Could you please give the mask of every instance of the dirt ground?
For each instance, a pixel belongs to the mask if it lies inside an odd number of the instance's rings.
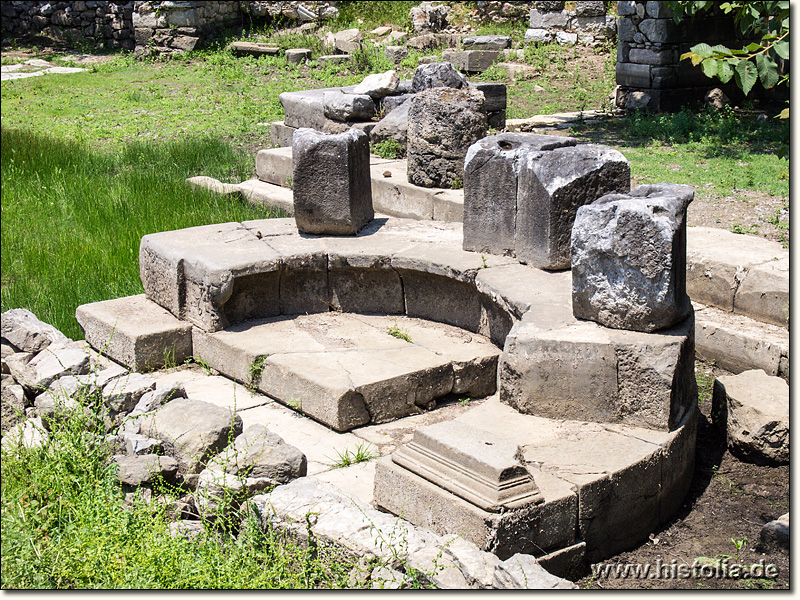
[[[691,488],[679,514],[663,529],[654,533],[650,541],[610,559],[605,563],[630,564],[670,565],[674,559],[678,565],[692,565],[696,559],[728,559],[728,565],[735,563],[750,566],[763,560],[765,565],[774,564],[778,571],[777,578],[741,579],[706,578],[702,576],[685,579],[643,579],[588,576],[576,582],[579,587],[590,589],[789,589],[789,556],[781,553],[760,554],[756,549],[762,525],[789,511],[789,466],[772,467],[754,465],[740,461],[726,449],[725,438],[710,421],[711,402],[709,398],[700,404],[701,413],[698,424],[695,472]],[[730,374],[721,369],[698,361],[697,370],[716,376]],[[747,542],[738,551],[735,543]]]

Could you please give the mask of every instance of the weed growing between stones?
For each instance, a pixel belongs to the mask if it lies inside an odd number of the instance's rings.
[[[254,395],[258,390],[257,387],[265,367],[265,363],[269,355],[260,355],[254,359],[249,368],[249,380],[245,387]]]
[[[411,338],[407,330],[400,329],[396,322],[394,325],[387,328],[387,333],[391,336],[405,341],[411,343],[413,343]]]
[[[405,156],[405,150],[401,144],[391,137],[378,143],[372,144],[371,151],[374,154],[385,159],[398,159]]]
[[[348,467],[352,465],[378,458],[379,455],[371,448],[369,444],[363,443],[359,443],[354,450],[346,449],[341,453],[337,451],[337,456],[334,460],[330,470]]]
[[[173,523],[179,498],[189,490],[182,486],[156,480],[150,488],[140,487],[126,499],[112,456],[116,452],[99,411],[101,397],[87,385],[75,398],[59,398],[60,410],[40,428],[41,444],[2,441],[1,481],[2,491],[2,585],[3,589],[177,588],[339,588],[347,586],[347,577],[353,565],[339,557],[333,561],[324,548],[305,547],[267,524],[263,525],[248,503],[234,492],[220,493],[214,517],[203,517],[195,536],[175,530]]]

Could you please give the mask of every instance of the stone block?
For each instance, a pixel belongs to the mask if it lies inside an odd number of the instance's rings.
[[[465,159],[464,186],[464,234],[463,249],[472,251],[514,256],[516,252],[516,232],[518,204],[526,198],[519,193],[519,174],[529,153],[538,154],[557,148],[577,144],[575,138],[514,133],[506,133],[484,138],[471,146]]]
[[[398,64],[408,57],[408,49],[404,46],[386,46],[384,53],[387,58],[393,63]]]
[[[636,14],[636,8],[634,0],[621,0],[617,2],[617,11],[618,15],[623,16],[628,16]]]
[[[415,72],[412,81],[412,92],[417,93],[429,89],[439,87],[448,87],[458,89],[466,88],[468,85],[466,78],[460,73],[455,68],[451,63],[445,62],[436,62],[420,65]]]
[[[616,85],[638,88],[651,88],[651,65],[638,64],[632,63],[617,63],[616,68]]]
[[[735,374],[754,369],[761,369],[769,375],[788,377],[788,372],[781,368],[781,360],[785,358],[788,362],[789,342],[789,332],[781,327],[760,322],[745,316],[732,314],[711,307],[695,304],[696,325],[695,330],[697,356]]]
[[[788,555],[790,550],[790,519],[788,511],[779,518],[771,521],[764,525],[760,533],[759,538],[758,551],[764,553],[782,552]]]
[[[617,19],[617,35],[619,41],[629,42],[633,42],[636,35],[637,31],[631,18],[623,17],[622,16]]]
[[[656,19],[648,18],[639,23],[638,27],[640,32],[644,34],[648,41],[655,43],[674,43],[679,41],[681,34],[673,19]]]
[[[543,495],[544,502],[498,513],[488,512],[408,470],[393,463],[391,456],[376,460],[374,499],[376,505],[438,535],[453,534],[475,544],[482,550],[494,553],[503,560],[518,552],[540,555],[551,549],[557,549],[575,544],[577,499],[569,484],[540,471],[533,471],[533,478]]]
[[[281,258],[253,233],[237,223],[225,223],[145,235],[141,240],[139,258],[141,279],[148,298],[168,310],[179,319],[189,321],[205,330],[215,331],[229,325],[230,319],[247,318],[248,314],[265,316],[279,313],[277,282],[274,278],[274,285],[257,286],[253,279],[266,278],[265,283],[270,284],[269,274],[279,272]],[[227,248],[224,254],[219,254],[219,247]]]
[[[530,10],[529,19],[530,29],[565,29],[569,22],[569,16],[568,12],[563,10],[559,11],[553,11],[543,12],[534,8]]]
[[[449,187],[462,181],[464,176],[464,158],[470,145],[484,136],[487,128],[483,93],[477,90],[459,90],[448,87],[435,87],[416,94],[411,100],[408,118],[408,182],[423,187]]]
[[[526,43],[549,43],[553,40],[554,36],[548,29],[538,28],[533,28],[531,29],[527,29],[524,38]]]
[[[607,327],[647,332],[672,326],[684,320],[692,310],[686,290],[686,211],[695,194],[691,187],[671,184],[649,184],[636,187],[628,194],[610,194],[578,209],[572,232],[572,303],[575,317],[595,321]]]
[[[476,73],[480,73],[488,69],[501,55],[500,51],[494,50],[445,50],[442,54],[442,59],[452,64],[456,68],[463,72]]]
[[[645,4],[646,13],[648,17],[656,19],[669,19],[673,17],[672,10],[661,1],[647,1]]]
[[[52,344],[64,344],[72,341],[53,326],[41,321],[31,312],[26,309],[19,308],[5,311],[0,316],[0,326],[2,330],[2,339],[10,344],[20,352],[37,352]]]
[[[576,145],[575,139],[556,136],[539,136],[535,134],[507,133],[485,138],[471,147],[465,161],[464,250],[514,256],[523,263],[546,269],[563,269],[569,267],[569,239],[575,214],[579,206],[592,202],[608,191],[628,191],[630,183],[629,166],[621,154],[607,147],[591,145]]]
[[[560,31],[555,32],[555,40],[557,44],[568,46],[572,46],[578,43],[578,36],[576,33],[572,33]]]
[[[786,381],[777,377],[770,376],[760,370],[750,370],[734,376],[719,376],[714,383],[713,402],[715,408],[720,407],[725,417],[728,448],[746,461],[760,464],[789,464],[789,387]]]
[[[367,135],[356,130],[341,134],[328,135],[301,128],[294,135],[292,148],[293,162],[293,191],[295,218],[299,230],[305,233],[343,235],[355,234],[374,217],[369,169],[369,139]]]
[[[353,94],[366,94],[376,101],[388,95],[394,94],[397,91],[399,83],[399,78],[395,70],[391,70],[386,72],[369,75],[359,84],[353,90]]]
[[[234,56],[252,56],[256,57],[265,56],[274,56],[280,53],[280,48],[266,44],[241,41],[237,41],[230,44],[228,48]]]
[[[678,57],[676,53],[673,49],[659,50],[648,48],[631,48],[629,54],[629,59],[631,63],[644,64],[657,66],[670,65],[678,64]]]
[[[755,318],[759,320],[789,328],[789,284],[790,266],[788,257],[780,258],[776,256],[774,260],[751,267],[744,276],[735,294],[735,312]]]
[[[287,64],[291,64],[298,65],[304,62],[311,60],[312,55],[312,51],[309,49],[287,49],[285,55],[285,57]]]
[[[259,150],[255,157],[256,174],[257,178],[261,181],[281,186],[288,187],[291,182],[292,166],[292,155],[291,140],[287,147]]]
[[[607,329],[585,321],[560,323],[557,314],[553,317],[541,315],[533,322],[525,318],[514,326],[508,335],[499,367],[498,382],[501,400],[523,413],[556,419],[571,419],[605,423],[623,423],[664,431],[675,429],[696,400],[696,386],[693,375],[694,351],[692,318],[676,327],[651,334]]]
[[[462,38],[462,47],[466,50],[493,50],[497,51],[509,48],[511,47],[511,39],[509,36],[495,35],[485,35],[481,36],[470,36]]]
[[[375,105],[373,100],[369,95],[363,94],[349,93],[345,94],[340,91],[325,91],[323,97],[323,112],[326,118],[340,122],[344,122],[362,120],[370,120],[375,113]]]
[[[481,91],[484,95],[484,109],[487,114],[499,111],[504,111],[507,107],[507,90],[505,84],[492,82],[471,82],[470,87]]]
[[[688,227],[687,232],[688,249],[687,260],[687,290],[692,300],[767,322],[785,323],[781,318],[788,303],[788,286],[787,282],[788,252],[777,243],[752,236],[736,234],[718,228]],[[751,271],[755,275],[746,287],[744,283]],[[735,256],[730,253],[730,248],[736,248]],[[761,304],[761,293],[764,300]]]
[[[85,338],[93,348],[134,371],[156,369],[168,365],[181,364],[192,355],[191,324],[178,319],[169,312],[143,295],[134,296],[82,305],[76,309],[76,318],[84,333]]]
[[[606,10],[606,3],[602,0],[579,0],[575,2],[575,9],[577,17],[592,17],[605,16]]]
[[[412,440],[392,455],[393,462],[466,500],[484,510],[495,513],[532,504],[543,504],[543,497],[524,464],[520,447],[509,441],[472,426],[454,422],[442,422],[416,429]]]

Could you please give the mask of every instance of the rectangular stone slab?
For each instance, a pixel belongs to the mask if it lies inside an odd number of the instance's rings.
[[[92,347],[132,370],[163,367],[167,361],[179,364],[192,355],[191,324],[177,319],[168,311],[142,295],[133,296],[81,305],[76,310],[76,318],[84,332],[85,338]]]
[[[494,392],[498,348],[480,336],[464,333],[467,339],[446,325],[399,317],[324,313],[253,321],[211,334],[194,329],[195,354],[222,373],[255,387],[264,393],[340,431],[366,424],[384,422],[421,411],[435,403],[435,399],[457,390],[475,395]],[[396,327],[399,334],[407,334],[411,342],[389,334],[388,327]]]
[[[527,504],[543,502],[543,498],[535,483],[521,461],[521,450],[518,446],[505,439],[471,426],[443,422],[418,429],[412,441],[398,450],[392,457],[393,462],[450,491],[489,512],[498,512],[504,509],[521,507]]]

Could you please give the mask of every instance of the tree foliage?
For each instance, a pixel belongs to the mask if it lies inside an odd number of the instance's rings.
[[[745,95],[749,94],[756,82],[760,80],[764,88],[771,88],[783,84],[789,86],[789,74],[780,72],[779,61],[789,59],[789,0],[776,1],[741,1],[720,3],[709,1],[671,1],[665,2],[672,10],[675,23],[708,11],[717,6],[727,14],[733,14],[735,22],[745,38],[755,40],[740,49],[731,48],[721,45],[696,44],[680,58],[692,60],[692,65],[700,65],[705,75],[727,83],[732,79]],[[789,118],[788,106],[781,114],[781,118]]]

